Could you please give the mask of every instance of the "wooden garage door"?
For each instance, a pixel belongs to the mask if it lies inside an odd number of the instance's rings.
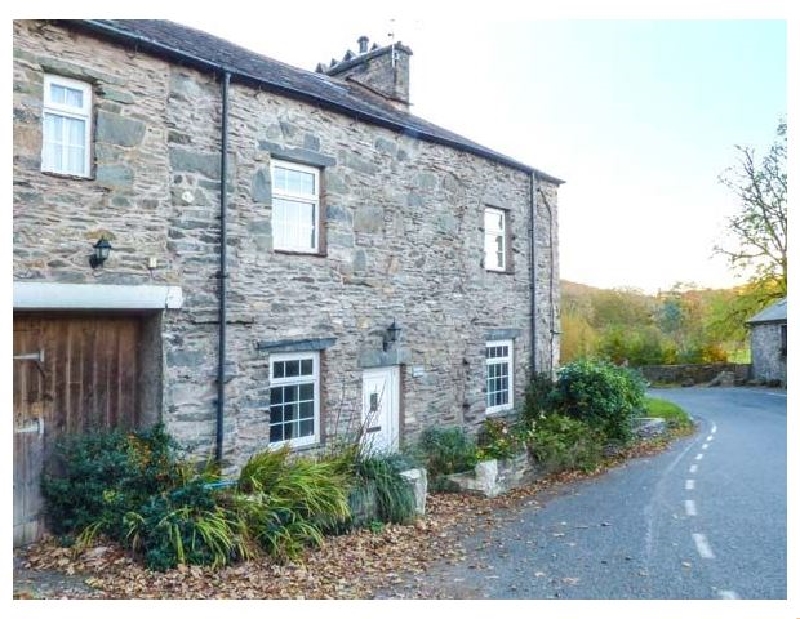
[[[141,319],[128,317],[15,316],[13,345],[14,471],[14,546],[23,545],[35,541],[44,532],[40,480],[43,467],[57,437],[65,432],[80,433],[103,428],[131,428],[139,426],[140,411],[139,372]]]
[[[139,317],[88,317],[78,316],[66,317],[29,315],[14,317],[14,356],[44,351],[44,362],[15,360],[13,387],[15,417],[20,420],[33,417],[37,402],[47,402],[48,417],[43,421],[49,438],[65,432],[85,432],[89,429],[138,427],[140,412],[139,374],[140,368],[140,342],[141,322]]]

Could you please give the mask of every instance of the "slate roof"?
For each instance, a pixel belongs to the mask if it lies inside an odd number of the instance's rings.
[[[130,44],[161,57],[209,71],[230,73],[232,81],[250,83],[351,116],[368,123],[382,126],[422,140],[441,144],[478,155],[528,173],[534,172],[540,179],[559,184],[563,181],[411,114],[394,109],[378,97],[370,97],[357,87],[323,74],[296,68],[253,52],[223,39],[183,25],[163,20],[63,20],[71,25],[122,43]]]
[[[748,324],[783,322],[787,322],[787,299],[785,298],[778,301],[772,305],[766,308],[747,321]]]

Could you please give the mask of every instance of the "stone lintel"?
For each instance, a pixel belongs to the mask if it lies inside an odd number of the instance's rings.
[[[487,341],[500,340],[512,340],[521,337],[521,330],[513,328],[497,328],[495,329],[487,329],[485,333],[485,338]]]
[[[332,157],[321,154],[312,150],[301,148],[287,148],[273,142],[262,140],[258,140],[259,150],[268,152],[275,158],[296,163],[320,167],[330,167],[336,165],[336,159]]]
[[[333,346],[336,342],[336,338],[306,338],[302,339],[266,340],[262,340],[256,343],[257,350],[273,353],[292,352],[319,351]]]

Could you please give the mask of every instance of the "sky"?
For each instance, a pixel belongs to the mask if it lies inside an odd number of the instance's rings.
[[[356,40],[362,33],[381,45],[389,42],[389,31],[412,48],[410,84],[413,113],[567,181],[559,191],[561,278],[602,287],[635,287],[651,293],[671,287],[675,282],[693,282],[705,287],[727,287],[738,282],[722,257],[713,257],[712,247],[723,238],[725,221],[737,208],[735,198],[718,181],[718,175],[737,161],[733,144],[750,145],[765,153],[787,108],[786,60],[787,26],[783,20],[536,19],[503,11],[480,15],[400,11],[395,8],[378,10],[364,8],[347,12],[340,8],[314,19],[243,20],[219,14],[187,13],[171,18],[230,40],[275,59],[309,70],[358,48]]]

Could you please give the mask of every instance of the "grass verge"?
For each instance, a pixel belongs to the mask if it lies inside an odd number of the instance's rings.
[[[648,417],[659,417],[665,419],[669,428],[676,430],[691,430],[693,427],[693,422],[687,413],[679,406],[667,400],[648,396],[645,399],[646,408]]]

